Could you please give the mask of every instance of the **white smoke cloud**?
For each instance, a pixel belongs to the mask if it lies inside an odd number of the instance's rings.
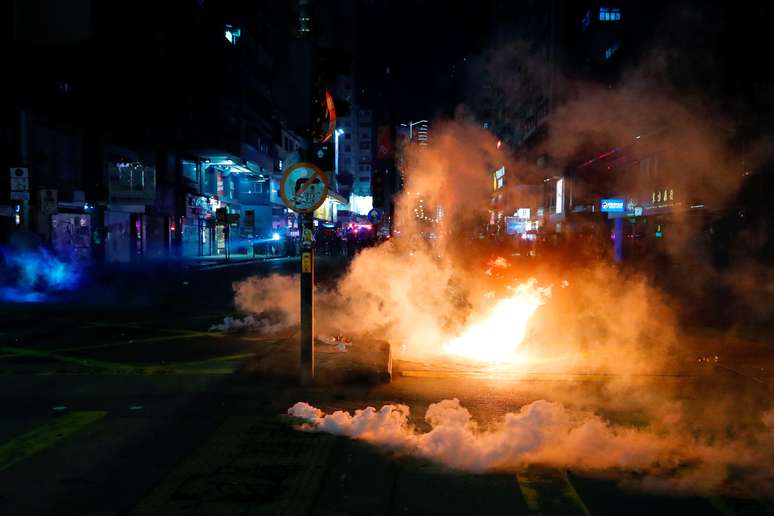
[[[692,490],[716,487],[725,480],[728,467],[732,465],[756,466],[767,470],[766,456],[771,457],[771,450],[763,454],[725,442],[710,446],[692,437],[674,435],[661,428],[636,429],[614,425],[593,413],[571,410],[559,403],[539,400],[524,406],[517,412],[509,412],[493,427],[482,428],[456,398],[430,404],[424,416],[431,430],[420,433],[409,421],[409,408],[404,405],[385,405],[380,410],[370,407],[350,413],[340,410],[328,414],[304,402],[297,403],[288,410],[288,414],[303,421],[301,430],[322,431],[357,439],[438,462],[453,468],[475,472],[494,470],[520,470],[532,464],[600,473],[611,471],[645,474],[646,481],[638,480],[642,486],[653,489]],[[762,423],[766,429],[758,437],[763,444],[772,436],[774,417],[765,414]],[[772,471],[763,471],[760,477],[771,481]]]
[[[252,315],[249,315],[243,318],[233,317],[229,316],[225,317],[223,323],[214,324],[210,327],[210,331],[221,331],[229,333],[252,332],[263,332],[273,327],[272,323],[267,319],[263,319],[257,318]]]
[[[222,323],[212,325],[209,331],[220,331],[236,333],[243,332],[260,333],[264,334],[277,332],[298,324],[299,318],[299,276],[284,276],[275,274],[268,277],[251,277],[233,284],[235,295],[235,305],[240,311],[249,314],[242,318],[227,316]]]

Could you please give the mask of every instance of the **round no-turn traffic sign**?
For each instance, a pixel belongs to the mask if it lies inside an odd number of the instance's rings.
[[[280,196],[287,207],[292,210],[299,213],[307,213],[312,212],[321,206],[326,199],[329,188],[325,174],[320,168],[313,164],[302,162],[290,166],[284,173],[280,181]]]

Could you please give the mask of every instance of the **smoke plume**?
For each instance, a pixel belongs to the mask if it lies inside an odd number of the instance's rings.
[[[636,429],[614,425],[593,413],[571,410],[558,403],[538,400],[507,414],[492,427],[481,427],[456,398],[430,404],[423,418],[430,431],[422,432],[410,423],[410,409],[404,405],[385,405],[380,410],[370,407],[350,413],[339,410],[328,414],[304,402],[298,402],[286,412],[301,421],[300,430],[321,431],[361,440],[438,462],[453,468],[475,472],[496,471],[520,471],[531,465],[569,468],[580,472],[603,473],[610,472],[635,474],[626,481],[640,487],[688,491],[701,491],[718,488],[727,479],[730,468],[746,468],[752,471],[746,480],[771,484],[774,478],[770,465],[774,456],[769,445],[774,434],[771,412],[765,413],[759,422],[758,433],[743,446],[728,440],[709,443],[698,437],[680,434],[663,424]]]
[[[710,327],[725,318],[745,324],[771,320],[772,270],[745,250],[764,248],[771,238],[766,226],[737,236],[721,226],[736,224],[728,215],[747,176],[763,159],[758,144],[733,144],[734,126],[711,101],[671,85],[662,49],[624,73],[616,88],[603,88],[558,75],[554,87],[564,89],[564,103],[553,105],[546,136],[528,149],[509,150],[472,115],[477,109],[460,109],[458,120],[434,120],[428,146],[406,146],[401,157],[404,189],[395,199],[392,239],[359,252],[337,284],[316,291],[317,331],[334,335],[374,335],[391,342],[396,358],[425,365],[511,372],[592,373],[610,375],[593,396],[577,390],[548,401],[546,393],[493,426],[480,425],[456,399],[430,405],[425,416],[428,432],[413,427],[408,407],[401,405],[327,414],[302,402],[288,412],[305,421],[305,427],[361,439],[467,470],[516,469],[536,463],[595,472],[618,470],[631,473],[643,487],[686,490],[720,486],[733,468],[754,472],[753,480],[771,489],[773,434],[771,409],[752,388],[730,386],[704,364],[725,367],[737,356],[762,356],[761,367],[771,361],[771,348]],[[672,211],[663,240],[620,264],[614,264],[608,223],[596,210],[585,228],[543,232],[537,244],[484,234],[494,216],[492,173],[503,165],[507,173],[503,196],[522,199],[520,185],[541,185],[545,178],[595,176],[590,182],[613,195],[652,188],[673,190],[680,204]],[[539,85],[517,82],[545,76],[541,61],[529,53],[529,45],[515,44],[495,49],[481,76],[491,86],[486,102],[518,115]],[[237,308],[259,320],[271,314],[287,325],[298,324],[298,277],[273,276],[234,284]],[[518,360],[480,362],[490,338],[477,333],[464,354],[449,355],[450,346],[486,320],[492,323],[504,301],[529,288],[552,294],[513,304],[515,312],[503,328],[525,321],[510,344]],[[681,402],[678,384],[637,383],[648,375],[705,380],[693,406]],[[646,415],[651,423],[641,429],[613,424],[594,409],[600,403]],[[584,191],[583,181],[576,181],[573,202],[598,205],[600,191]],[[612,150],[610,167],[582,164]],[[726,253],[729,264],[718,266],[717,254]],[[642,164],[659,162],[657,175]]]

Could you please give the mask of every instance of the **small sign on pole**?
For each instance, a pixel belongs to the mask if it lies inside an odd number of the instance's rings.
[[[300,162],[288,167],[283,174],[280,183],[280,196],[287,207],[298,213],[311,213],[321,206],[326,199],[329,187],[325,173],[318,167],[311,163]]]
[[[313,212],[324,203],[328,193],[328,184],[326,175],[319,167],[311,163],[299,162],[287,168],[280,181],[280,197],[288,208],[299,214],[299,228],[302,238],[301,242],[300,319],[300,379],[303,386],[311,385],[314,378],[314,299],[313,295],[314,281],[314,219]]]
[[[369,221],[373,224],[378,225],[382,220],[383,216],[381,210],[375,208],[369,211],[367,216]]]

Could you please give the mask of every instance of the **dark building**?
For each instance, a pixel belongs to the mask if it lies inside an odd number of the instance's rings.
[[[543,230],[548,232],[585,231],[591,226],[608,232],[615,219],[623,219],[622,233],[632,235],[642,232],[642,221],[667,220],[675,210],[716,210],[697,193],[702,189],[688,180],[682,160],[668,144],[684,137],[680,125],[665,112],[639,127],[630,127],[631,134],[600,126],[598,133],[609,136],[578,141],[574,153],[557,156],[546,154],[544,144],[555,120],[556,113],[568,102],[580,103],[589,90],[614,92],[648,82],[659,90],[697,105],[688,108],[701,112],[700,102],[713,107],[704,117],[713,130],[741,148],[754,138],[769,138],[772,107],[761,92],[771,90],[771,73],[757,65],[773,52],[765,21],[771,19],[771,5],[756,1],[742,10],[723,2],[569,2],[554,0],[545,2],[494,2],[492,21],[492,50],[468,66],[468,89],[476,121],[493,132],[525,162],[544,170],[529,184],[543,184]],[[619,215],[599,214],[601,200],[606,198],[624,198],[625,210]],[[596,106],[599,125],[610,119],[605,106]],[[495,220],[519,206],[497,206]],[[647,231],[660,239],[667,233],[657,224]],[[594,112],[588,110],[586,125],[594,123]],[[734,133],[723,120],[734,120]],[[745,168],[741,162],[731,167]]]
[[[228,237],[238,246],[241,238],[265,236],[288,227],[288,215],[275,192],[285,159],[307,146],[306,139],[291,128],[275,101],[275,73],[288,67],[277,48],[288,48],[298,16],[292,3],[258,4],[251,2],[114,2],[33,0],[12,2],[12,67],[18,80],[13,83],[3,131],[3,166],[24,168],[29,175],[28,195],[0,193],[22,217],[1,217],[5,241],[11,232],[22,229],[36,232],[58,250],[115,262],[172,255],[204,255],[224,252],[226,235],[216,224],[217,208],[241,216]]]

